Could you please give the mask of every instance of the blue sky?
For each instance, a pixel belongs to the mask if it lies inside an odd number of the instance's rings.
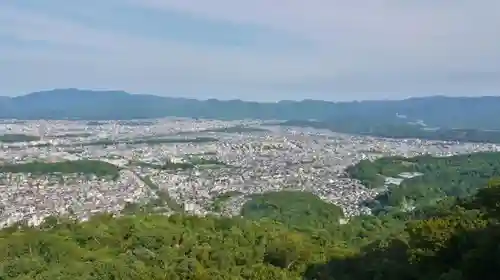
[[[209,0],[73,0],[20,0],[0,2],[0,95],[12,96],[54,88],[119,89],[131,92],[181,97],[259,100],[266,101],[307,98],[328,100],[393,99],[427,95],[498,95],[500,87],[500,1],[494,0],[369,0],[301,0]]]

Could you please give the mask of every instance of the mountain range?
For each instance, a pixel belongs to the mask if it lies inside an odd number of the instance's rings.
[[[242,119],[247,118],[283,120],[318,120],[336,124],[350,122],[376,124],[404,124],[417,123],[424,126],[454,129],[471,129],[494,130],[500,129],[500,97],[489,96],[479,97],[453,97],[437,96],[413,98],[402,100],[388,100],[341,102],[334,102],[314,100],[290,101],[286,100],[273,103],[268,103],[233,100],[226,101],[213,99],[201,100],[129,93],[122,91],[95,91],[75,89],[57,89],[53,90],[37,92],[15,97],[0,97],[0,118],[7,119],[82,119],[91,120],[156,118],[170,116],[221,119]]]

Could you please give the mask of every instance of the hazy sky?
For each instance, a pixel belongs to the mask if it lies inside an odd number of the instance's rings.
[[[183,97],[260,100],[301,99],[307,98],[333,100],[399,98],[428,95],[496,95],[500,93],[500,0],[226,0],[2,0],[0,4],[0,95],[18,95],[45,89],[74,87],[92,89],[121,89],[131,92]]]

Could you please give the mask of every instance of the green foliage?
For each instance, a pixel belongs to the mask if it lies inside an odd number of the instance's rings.
[[[347,171],[352,177],[360,180],[369,187],[381,187],[385,181],[384,177],[397,177],[404,172],[417,172],[424,175],[404,180],[400,185],[390,187],[388,192],[379,195],[371,205],[374,209],[393,207],[399,208],[405,204],[416,207],[421,207],[434,204],[441,199],[448,196],[465,197],[475,194],[480,186],[485,186],[492,177],[500,176],[500,153],[488,153],[484,152],[465,155],[459,155],[448,157],[434,157],[426,155],[411,158],[391,157],[381,158],[374,161],[363,161],[356,165],[349,167]]]
[[[257,220],[264,218],[280,222],[293,228],[302,229],[323,229],[338,225],[339,219],[343,217],[342,210],[337,206],[324,202],[316,196],[308,192],[288,191],[282,191],[280,192],[272,192],[253,196],[253,198],[244,205],[242,209],[241,215],[246,218]]]
[[[245,279],[362,280],[383,279],[387,280],[466,279],[497,279],[500,257],[497,244],[500,239],[500,226],[498,217],[487,213],[496,213],[496,206],[482,191],[468,202],[461,202],[469,208],[458,205],[435,217],[410,220],[405,227],[402,216],[399,224],[393,221],[398,217],[359,217],[351,220],[350,224],[331,227],[333,231],[295,231],[286,224],[261,219],[257,221],[240,218],[197,217],[175,214],[169,217],[161,215],[149,215],[138,213],[117,218],[104,214],[92,217],[89,221],[81,223],[60,218],[50,218],[38,228],[15,226],[0,231],[0,279],[216,279]],[[290,199],[298,204],[278,204],[285,214],[304,201],[314,200],[313,196],[286,192],[271,194],[264,202]],[[364,231],[366,235],[356,236],[367,240],[363,243],[345,243],[349,238]],[[483,192],[496,195],[500,186],[493,182]],[[275,216],[293,227],[296,221]],[[390,233],[385,227],[400,228]],[[326,223],[317,221],[312,223],[321,226]]]
[[[19,134],[2,134],[4,135],[0,135],[0,142],[6,143],[10,143],[25,142],[36,141],[40,140],[40,137],[31,135]]]
[[[255,221],[239,218],[196,217],[177,214],[171,216],[136,214],[117,218],[104,214],[92,217],[89,221],[81,223],[60,218],[50,218],[37,229],[23,226],[10,227],[0,231],[0,279],[208,279],[249,279],[358,280],[385,279],[390,280],[410,279],[414,280],[437,279],[497,279],[500,257],[497,244],[500,239],[500,225],[497,218],[487,218],[475,209],[456,208],[444,216],[410,221],[401,232],[378,239],[371,235],[371,241],[360,246],[346,245],[342,236],[321,237],[316,233],[294,231],[284,225],[264,220]],[[356,232],[356,228],[362,227],[376,235],[381,232],[372,226],[384,224],[378,217],[360,218],[350,224],[337,228],[347,236]],[[477,196],[472,201],[480,204],[483,197]]]
[[[177,215],[169,216],[130,216],[115,218],[106,215],[94,216],[89,222],[77,223],[62,220],[59,224],[43,225],[41,230],[23,228],[12,231],[5,230],[0,233],[0,279],[70,279],[169,279],[299,279],[310,260],[326,261],[325,250],[315,244],[311,238],[304,234],[291,232],[285,228],[271,223],[258,223],[236,219],[218,219],[210,217],[201,218]]]
[[[495,219],[500,220],[500,179],[494,179],[490,180],[487,187],[480,189],[473,199],[465,202],[463,206],[474,209],[479,209],[489,217]]]
[[[377,165],[368,160],[362,160],[357,164],[348,168],[347,171],[351,177],[356,179],[360,181],[364,185],[369,188],[375,188],[382,187],[385,182],[385,178],[381,175]]]
[[[9,173],[29,173],[37,175],[58,174],[92,174],[101,177],[111,177],[115,179],[118,178],[120,169],[114,165],[106,162],[95,160],[75,160],[77,161],[47,162],[34,162],[18,164],[8,164],[0,166],[0,172]]]
[[[401,214],[390,215],[386,214],[387,215],[373,216],[371,215],[352,217],[346,225],[339,225],[335,228],[329,229],[325,238],[336,240],[340,240],[349,247],[356,247],[363,246],[378,240],[384,240],[396,236],[403,236],[406,223],[411,218]]]
[[[326,265],[317,265],[308,271],[308,279],[350,279],[364,280],[379,279],[395,280],[406,279],[424,280],[429,279],[496,279],[499,270],[498,265],[500,258],[497,244],[500,239],[500,228],[497,222],[488,221],[474,214],[470,214],[466,211],[458,211],[453,214],[438,218],[412,221],[406,228],[405,233],[399,236],[385,240],[374,242],[362,248],[359,253],[351,256],[342,256],[331,259]]]
[[[225,202],[226,202],[233,197],[243,194],[241,192],[237,191],[230,191],[220,195],[215,198],[214,199],[211,207],[213,212],[220,212],[223,208]]]

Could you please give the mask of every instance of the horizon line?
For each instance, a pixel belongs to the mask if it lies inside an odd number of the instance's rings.
[[[161,95],[154,93],[141,93],[133,92],[121,89],[94,89],[71,87],[60,88],[55,88],[39,90],[12,96],[0,96],[1,97],[10,99],[27,96],[40,93],[48,93],[60,91],[68,91],[102,93],[106,92],[111,93],[124,93],[129,95],[152,96],[163,98],[181,99],[188,100],[205,102],[210,101],[230,102],[233,101],[269,104],[285,102],[293,102],[297,103],[304,102],[316,102],[339,103],[373,102],[381,101],[392,102],[411,100],[416,100],[428,98],[444,98],[448,99],[459,98],[473,99],[486,98],[500,98],[500,95],[486,95],[474,96],[466,95],[450,96],[442,94],[433,94],[413,97],[411,96],[403,98],[391,98],[369,99],[357,99],[340,101],[320,99],[311,99],[307,98],[301,99],[282,99],[273,101],[259,100],[253,100],[237,98],[226,99],[209,97],[204,99],[198,98],[187,97],[167,95]]]

